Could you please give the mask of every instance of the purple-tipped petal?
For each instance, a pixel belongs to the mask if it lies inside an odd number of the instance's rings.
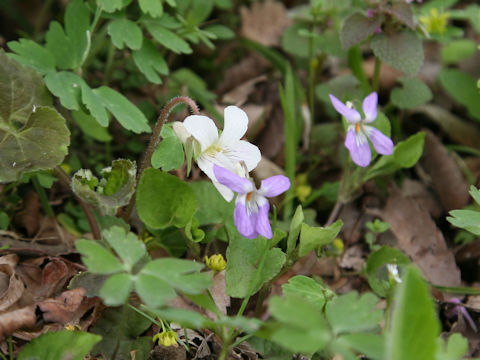
[[[247,214],[246,201],[246,195],[239,195],[237,199],[234,214],[234,222],[238,231],[241,235],[245,237],[250,238],[256,237],[257,232],[256,231],[256,214],[250,213],[252,214]]]
[[[476,325],[469,313],[463,306],[457,306],[462,314],[462,315],[467,322],[468,322],[472,329],[476,332],[478,332],[477,326]]]
[[[354,130],[349,130],[344,143],[346,147],[349,151],[352,158],[353,162],[359,166],[364,167],[369,166],[371,159],[371,152],[370,147],[366,138],[362,133],[356,134]]]
[[[345,117],[350,123],[356,123],[360,121],[361,120],[361,116],[359,112],[354,109],[349,108],[338,99],[334,96],[330,94],[329,96],[333,106],[334,106],[335,110]]]
[[[373,92],[367,96],[364,100],[362,105],[363,111],[365,115],[365,119],[364,121],[368,123],[373,121],[377,118],[377,114],[378,96],[376,92]]]
[[[255,190],[254,186],[251,181],[236,174],[224,168],[217,165],[213,165],[213,171],[218,182],[226,186],[235,192],[241,194],[245,194]]]
[[[283,193],[289,189],[291,185],[290,180],[286,176],[280,175],[276,175],[278,176],[273,176],[266,179],[262,180],[260,188],[258,191],[259,194],[266,197],[272,197],[277,196]]]
[[[256,218],[256,230],[258,233],[266,238],[271,239],[273,236],[271,227],[268,216],[269,209],[270,205],[267,201],[266,204],[260,207],[259,206],[258,212]]]
[[[377,129],[369,126],[370,127],[365,127],[368,133],[368,135],[374,147],[376,152],[383,155],[389,155],[393,153],[394,144],[393,144],[392,140]]]

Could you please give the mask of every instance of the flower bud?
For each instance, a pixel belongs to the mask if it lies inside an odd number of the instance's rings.
[[[208,268],[215,271],[221,271],[225,269],[226,267],[226,262],[222,255],[220,254],[215,254],[209,257],[205,256],[205,262]]]
[[[153,338],[154,342],[158,340],[158,344],[162,346],[168,347],[171,346],[178,346],[178,335],[175,331],[169,330],[171,331],[166,331],[159,333],[156,334]]]

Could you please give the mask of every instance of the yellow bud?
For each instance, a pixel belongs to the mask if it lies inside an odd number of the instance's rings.
[[[63,162],[60,166],[60,168],[62,168],[65,173],[70,174],[71,172],[71,168],[68,164],[64,163]]]
[[[295,187],[295,191],[296,195],[301,202],[302,202],[306,201],[307,197],[311,194],[312,190],[310,186],[308,185],[300,185]]]
[[[344,244],[342,240],[343,239],[337,238],[333,241],[333,246],[339,253],[343,253],[344,249]]]
[[[226,267],[226,262],[222,255],[220,254],[215,254],[209,257],[205,256],[205,262],[208,268],[215,271],[221,271],[225,269]]]
[[[428,15],[420,16],[419,19],[424,26],[427,32],[433,34],[442,34],[446,32],[447,28],[448,20],[451,15],[447,12],[440,12],[435,8],[429,10],[430,11]]]
[[[77,327],[79,330],[79,327],[69,323],[65,325],[64,328],[64,329],[69,331],[73,331],[77,330]]]
[[[169,330],[171,331],[167,331],[159,333],[157,333],[153,338],[153,342],[158,341],[158,344],[166,347],[173,346],[178,346],[178,335],[175,331]]]

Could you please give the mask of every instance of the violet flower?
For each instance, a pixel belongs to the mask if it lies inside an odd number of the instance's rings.
[[[270,204],[267,198],[277,196],[288,190],[291,184],[288,178],[282,175],[273,176],[266,179],[262,180],[260,188],[257,190],[252,180],[238,175],[228,170],[214,164],[213,171],[218,182],[219,182],[238,194],[234,214],[234,222],[240,234],[245,237],[252,239],[260,235],[270,239],[273,235],[268,216]]]
[[[350,154],[354,163],[362,167],[368,166],[371,161],[371,151],[368,139],[371,141],[376,152],[383,155],[389,155],[393,153],[393,141],[374,127],[365,124],[373,122],[377,117],[377,112],[378,96],[376,92],[371,92],[363,101],[362,106],[365,117],[363,119],[357,110],[344,104],[334,96],[330,94],[330,98],[335,110],[345,117],[349,123],[346,138],[344,143]]]

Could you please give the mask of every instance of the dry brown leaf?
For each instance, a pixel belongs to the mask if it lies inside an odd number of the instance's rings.
[[[288,17],[286,9],[282,3],[271,0],[265,0],[267,1],[253,3],[250,8],[242,7],[240,11],[242,21],[241,34],[247,38],[260,43],[266,46],[273,46],[279,44],[280,37],[286,28],[290,25],[291,21]]]
[[[443,207],[447,211],[463,208],[469,201],[468,184],[455,160],[450,156],[441,141],[431,132],[427,130],[426,135],[423,155],[421,163],[425,171],[429,175],[434,189]]]
[[[444,237],[432,219],[427,209],[421,206],[417,200],[403,194],[401,190],[393,187],[392,192],[387,201],[385,208],[376,214],[391,225],[390,229],[398,240],[397,247],[407,254],[420,269],[427,280],[436,285],[451,286],[461,286],[460,272],[456,265],[454,256],[451,250],[447,248]]]
[[[6,313],[0,314],[0,339],[2,339],[6,336],[14,332],[19,329],[24,328],[29,328],[34,326],[36,322],[35,305],[32,305],[22,308]]]
[[[251,79],[255,78],[262,75],[267,67],[269,67],[269,62],[262,57],[256,54],[253,54],[241,60],[241,61],[228,69],[225,73],[223,77],[223,81],[218,85],[217,93],[222,94],[246,82]]]
[[[14,268],[9,265],[5,264],[0,264],[0,311],[3,311],[7,309],[18,301],[22,295],[24,291],[24,285],[22,281],[18,278],[15,272]]]
[[[7,254],[9,255],[1,256],[0,259],[0,264],[5,264],[10,266],[13,268],[15,268],[17,264],[19,259],[17,255],[15,254]]]
[[[238,85],[222,96],[222,102],[234,104],[238,106],[242,106],[247,100],[250,95],[255,89],[255,85],[268,79],[265,75],[261,75],[250,79]]]
[[[32,191],[27,193],[23,200],[23,210],[19,212],[16,216],[14,221],[25,228],[28,236],[32,236],[38,231],[40,222],[40,205],[38,196],[36,192]]]
[[[226,286],[225,275],[225,271],[221,271],[216,273],[213,278],[213,283],[209,289],[213,299],[219,310],[222,315],[227,315],[227,309],[230,305],[230,297],[225,293]],[[215,315],[209,313],[209,317],[213,317],[213,319],[217,319]]]
[[[78,289],[69,290],[64,292],[59,296],[53,299],[47,299],[37,304],[41,311],[43,311],[43,317],[45,321],[52,322],[56,322],[65,325],[69,323],[72,324],[77,324],[83,315],[99,301],[95,298],[88,298],[84,297],[86,291],[82,288],[76,288]]]

